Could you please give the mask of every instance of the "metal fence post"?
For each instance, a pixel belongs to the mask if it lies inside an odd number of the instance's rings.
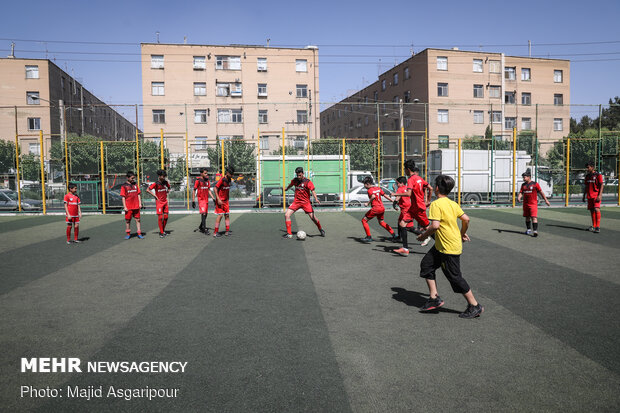
[[[342,191],[343,197],[343,211],[346,210],[346,179],[347,175],[346,166],[346,142],[344,138],[342,140],[342,181],[343,187]]]
[[[106,195],[105,180],[104,157],[104,150],[103,141],[100,141],[100,163],[101,181],[102,189],[101,187],[102,195],[102,210],[103,214],[106,214]]]
[[[566,156],[566,169],[565,186],[566,184],[565,193],[565,206],[569,206],[569,198],[570,194],[569,183],[570,160],[570,143],[571,139],[569,138],[567,139]]]
[[[462,139],[460,138],[458,139],[457,158],[457,178],[458,190],[457,194],[458,198],[458,204],[460,207],[461,203],[461,149]]]
[[[42,192],[42,198],[43,214],[46,215],[46,203],[45,180],[44,157],[43,134],[42,130],[40,130],[39,133],[40,149],[39,153],[40,161],[41,184]]]
[[[285,191],[286,187],[285,182],[286,179],[285,174],[286,173],[285,158],[286,149],[285,146],[285,129],[283,126],[282,131],[282,180],[283,202],[283,211],[286,211],[286,196]]]
[[[512,135],[513,143],[513,154],[512,187],[512,207],[514,208],[516,205],[516,169],[517,156],[516,150],[517,152],[516,139],[516,128],[513,128],[513,137]]]

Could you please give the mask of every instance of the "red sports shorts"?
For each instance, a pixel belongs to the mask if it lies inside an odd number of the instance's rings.
[[[299,209],[301,209],[307,214],[313,213],[313,209],[312,204],[308,202],[303,202],[295,201],[287,208],[296,211]]]
[[[138,220],[140,219],[140,209],[130,209],[125,212],[125,220],[128,221],[133,217]]]

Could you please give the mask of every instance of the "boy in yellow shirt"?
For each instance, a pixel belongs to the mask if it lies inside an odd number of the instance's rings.
[[[466,233],[470,219],[463,211],[458,204],[446,197],[455,186],[454,179],[446,175],[440,175],[435,179],[434,191],[438,199],[431,203],[428,216],[431,224],[425,232],[418,237],[419,242],[434,234],[435,234],[435,244],[422,259],[420,276],[426,279],[429,290],[429,298],[420,310],[424,312],[436,309],[444,305],[444,301],[439,297],[435,279],[435,271],[440,267],[451,285],[454,292],[463,294],[468,303],[467,309],[458,316],[462,318],[473,318],[478,317],[483,313],[484,309],[476,300],[467,282],[462,276],[460,268],[460,256],[462,252],[462,242],[471,240]],[[463,222],[459,231],[457,218]]]

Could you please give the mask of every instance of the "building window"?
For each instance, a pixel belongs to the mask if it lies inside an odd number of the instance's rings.
[[[443,109],[439,109],[437,112],[437,122],[440,123],[448,123],[449,121],[449,114],[448,110]]]
[[[474,124],[483,124],[484,122],[484,118],[483,111],[474,111],[474,115],[473,120],[474,120]]]
[[[216,70],[241,70],[241,65],[240,56],[227,56],[221,55],[216,57]]]
[[[40,118],[27,118],[28,126],[28,130],[39,130],[41,129],[41,125]]]
[[[30,92],[26,92],[27,102],[28,105],[38,105],[40,104],[39,93],[38,91],[28,91]]]
[[[230,95],[230,84],[228,83],[216,83],[216,96],[224,97]]]
[[[367,114],[364,119],[364,125],[367,126],[369,125],[369,117]]]
[[[399,79],[398,73],[394,73],[393,76],[393,86],[394,86],[398,85]]]
[[[561,70],[554,70],[554,82],[557,83],[562,83],[563,81],[563,71]]]
[[[500,94],[501,88],[500,86],[493,85],[489,87],[489,97],[492,98],[500,98]]]
[[[195,139],[195,150],[199,151],[203,151],[207,149],[207,137],[205,136],[196,136]]]
[[[510,92],[505,92],[505,103],[508,104],[515,104],[516,102],[516,92],[512,91]]]
[[[307,112],[306,110],[297,110],[297,123],[308,123],[308,119]]]
[[[207,123],[207,110],[199,109],[201,110],[194,110],[194,122],[197,123]]]
[[[258,121],[260,124],[264,124],[268,123],[268,110],[259,110],[258,113]]]
[[[260,72],[266,72],[267,70],[267,58],[257,58],[257,71]]]
[[[238,97],[242,96],[242,84],[238,82],[236,83],[232,83],[231,85],[231,89],[230,93],[232,97]]]
[[[38,79],[39,77],[39,69],[38,65],[26,65],[25,68],[26,78],[29,79]]]
[[[522,95],[522,102],[521,100],[522,105],[531,105],[531,93],[527,92],[523,92]]]
[[[437,59],[437,70],[446,71],[448,70],[448,57],[438,56]]]
[[[243,121],[242,109],[218,109],[218,123],[242,123]]]
[[[508,80],[516,80],[516,67],[505,67],[504,73],[505,75],[505,79]]]
[[[404,94],[404,103],[409,103],[411,100],[411,96],[410,91],[405,91]]]
[[[263,150],[268,150],[269,148],[269,136],[261,136],[260,139],[260,149]]]
[[[202,82],[194,82],[193,86],[194,88],[194,96],[206,96],[206,83]]]
[[[293,141],[293,145],[295,149],[304,150],[305,150],[306,146],[307,140],[305,135],[299,135],[301,136],[296,136]]]
[[[155,96],[164,96],[165,91],[164,90],[164,82],[152,82],[152,95]]]
[[[303,84],[297,84],[296,87],[296,97],[299,98],[307,98],[307,85]]]
[[[529,117],[523,117],[522,120],[521,130],[531,130],[532,128],[531,122],[531,118]]]
[[[489,63],[489,72],[492,73],[500,73],[501,67],[501,62],[497,60],[490,60]]]
[[[196,70],[205,70],[206,68],[206,61],[205,56],[194,56],[193,59],[193,69]]]
[[[475,85],[477,84],[473,85],[473,97],[476,98],[483,98],[484,96],[484,86],[482,85]]]
[[[405,67],[404,70],[404,79],[406,80],[410,78],[410,72],[408,67]]]
[[[530,81],[531,79],[531,69],[529,68],[522,68],[521,71],[521,80],[524,81]]]
[[[481,59],[473,59],[473,72],[482,73],[483,71],[483,60]]]
[[[266,97],[268,95],[267,92],[267,84],[261,83],[259,84],[258,85],[258,96],[262,97]]]
[[[307,60],[305,59],[296,59],[296,72],[307,72]]]
[[[164,56],[162,55],[151,55],[151,68],[154,69],[164,69]]]
[[[563,129],[563,119],[561,118],[554,118],[554,131],[562,131]]]
[[[40,147],[39,143],[29,143],[29,154],[37,156],[40,154]]]
[[[501,125],[502,116],[502,112],[500,111],[493,111],[491,114],[492,119],[492,123],[500,123]]]
[[[449,148],[449,135],[439,135],[438,138],[438,147],[441,148]]]
[[[381,82],[381,90],[384,91],[386,90],[386,81],[384,78]]]
[[[152,110],[153,122],[153,123],[157,124],[161,124],[165,123],[165,110]]]
[[[438,83],[437,86],[437,96],[441,97],[444,96],[448,96],[448,83]]]
[[[554,94],[554,105],[563,105],[563,94]]]
[[[505,117],[505,128],[508,129],[512,129],[516,127],[516,117]]]
[[[379,92],[375,91],[373,93],[373,98],[374,102],[378,102],[378,93]]]

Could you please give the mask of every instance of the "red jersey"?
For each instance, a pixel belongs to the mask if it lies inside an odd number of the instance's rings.
[[[294,202],[310,204],[310,194],[315,188],[313,184],[309,179],[305,178],[300,181],[296,178],[291,181],[291,185],[295,186]]]
[[[125,198],[126,206],[128,210],[136,209],[140,208],[138,197],[141,192],[137,184],[133,184],[125,183],[121,185],[120,196]]]
[[[603,184],[603,175],[595,171],[587,174],[585,178],[586,193],[587,199],[595,199],[599,196],[601,188]]]
[[[429,185],[423,178],[418,175],[411,175],[408,180],[407,189],[412,191],[411,200],[411,206],[422,210],[426,210],[425,195],[425,188],[429,186]]]
[[[158,180],[150,185],[148,189],[153,190],[154,188],[157,201],[161,203],[164,203],[168,201],[168,193],[170,189],[170,184],[165,180],[163,184]]]
[[[380,210],[385,209],[382,201],[382,196],[384,195],[384,191],[379,187],[372,187],[368,189],[368,195],[370,200],[374,194],[375,196],[371,201],[371,208],[375,210]]]
[[[538,203],[538,193],[543,191],[542,190],[538,183],[534,181],[530,181],[529,183],[523,183],[519,192],[523,194],[523,204],[528,206],[537,205]]]
[[[197,198],[200,200],[207,200],[208,202],[209,197],[210,185],[210,181],[207,179],[203,179],[202,177],[198,177],[195,181],[194,188],[194,190],[197,190]]]
[[[67,203],[67,207],[68,213],[70,218],[75,217],[79,217],[79,206],[81,202],[80,198],[76,195],[69,193],[67,194],[66,194],[63,200],[66,205]]]
[[[222,177],[216,184],[215,186],[219,197],[221,201],[225,203],[228,202],[229,198],[230,182],[226,177]]]
[[[401,210],[403,211],[407,211],[410,209],[411,205],[411,197],[402,196],[398,198],[398,204]],[[397,189],[396,193],[403,193],[407,191],[407,187],[406,186],[402,186]]]

